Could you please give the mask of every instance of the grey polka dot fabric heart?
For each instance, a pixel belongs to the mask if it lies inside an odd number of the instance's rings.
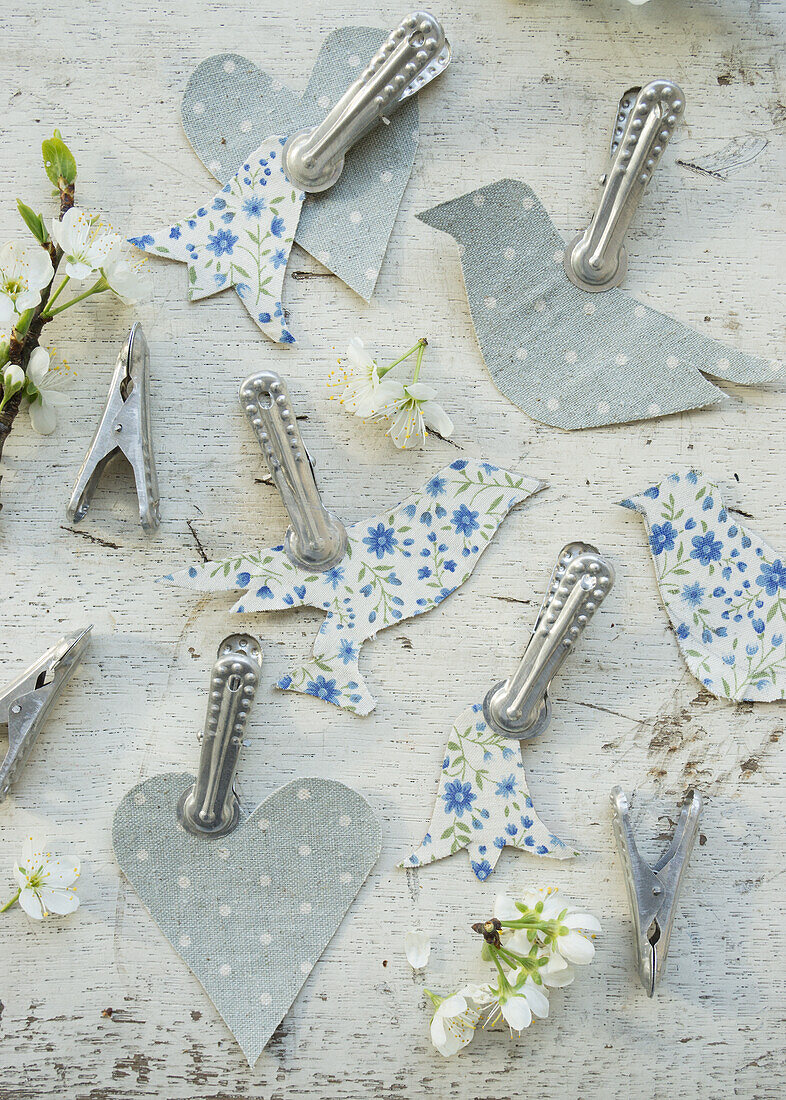
[[[218,54],[203,61],[191,76],[182,100],[182,121],[188,139],[207,169],[224,184],[232,177],[249,153],[271,134],[287,135],[320,122],[352,83],[384,39],[385,31],[351,26],[332,31],[323,44],[302,99],[282,82],[281,75],[261,71],[251,60],[236,54]],[[414,95],[391,116],[389,125],[378,126],[349,152],[340,181],[328,191],[306,198],[294,240],[367,301],[372,296],[405,187],[410,176],[418,140],[418,99]]]
[[[113,826],[114,851],[120,867],[161,930],[203,986],[242,1049],[250,1065],[254,1064],[326,947],[380,854],[380,826],[366,800],[343,784],[319,778],[297,779],[273,793],[232,834],[219,838],[194,837],[177,824],[177,801],[195,780],[190,774],[165,774],[144,781],[128,793],[117,810]]]

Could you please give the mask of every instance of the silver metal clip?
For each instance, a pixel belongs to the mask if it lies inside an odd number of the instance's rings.
[[[621,98],[611,144],[610,166],[601,181],[604,186],[598,207],[588,228],[570,243],[564,253],[564,271],[574,285],[587,292],[601,292],[621,284],[627,269],[627,254],[623,242],[637,207],[677,123],[684,113],[685,97],[675,82],[657,78],[644,87],[629,89]]]
[[[133,469],[138,497],[140,521],[145,532],[152,533],[159,525],[159,491],[153,451],[148,395],[149,383],[149,349],[140,324],[135,323],[118,357],[105,408],[77,478],[67,510],[67,516],[73,522],[79,522],[86,515],[98,484],[109,461],[118,453],[124,454]]]
[[[648,996],[652,997],[664,971],[679,893],[698,831],[703,802],[700,794],[694,790],[687,791],[671,845],[654,867],[650,867],[639,854],[631,825],[629,801],[619,785],[611,790],[614,834],[621,860],[634,923],[637,968],[641,982]]]
[[[89,640],[92,626],[64,636],[0,693],[0,725],[7,724],[9,741],[8,751],[0,767],[0,803],[4,800],[11,786],[17,779],[43,727],[49,711],[80,662]]]
[[[512,676],[496,685],[486,695],[483,706],[485,721],[498,734],[520,740],[532,738],[544,730],[551,719],[550,684],[575,642],[614,583],[614,570],[594,546],[581,542],[567,544],[561,551],[529,642],[519,666]]]
[[[240,401],[260,443],[274,483],[281,497],[291,522],[285,538],[286,554],[295,565],[316,572],[323,572],[333,567],[344,557],[347,546],[346,528],[322,505],[314,474],[314,464],[305,447],[285,383],[274,371],[265,370],[246,379],[240,387]]]
[[[248,715],[257,691],[262,661],[261,650],[257,639],[244,633],[226,637],[219,647],[217,660],[211,673],[210,690],[197,778],[193,786],[183,793],[178,805],[178,819],[185,829],[194,835],[220,837],[232,831],[239,822],[240,808],[234,785]]]
[[[283,150],[283,164],[286,176],[295,187],[307,192],[321,192],[333,186],[341,176],[346,152],[371,130],[380,119],[384,121],[408,98],[444,71],[451,59],[451,50],[439,21],[428,12],[414,12],[406,17],[388,37],[358,78],[350,86],[320,125],[297,132],[290,137]]]

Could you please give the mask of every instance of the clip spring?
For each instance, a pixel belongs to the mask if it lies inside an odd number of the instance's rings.
[[[483,706],[486,723],[499,734],[520,740],[528,739],[541,733],[551,719],[550,683],[580,635],[614,583],[614,570],[594,546],[581,542],[567,544],[561,551],[529,643],[520,664],[512,676],[493,687],[486,695]]]
[[[347,547],[346,528],[322,505],[314,474],[314,465],[305,447],[286,386],[282,378],[273,371],[265,370],[246,379],[240,387],[240,401],[261,445],[266,462],[291,522],[285,538],[286,554],[294,564],[314,572],[324,572],[336,565],[345,555]]]
[[[656,79],[642,88],[629,89],[621,98],[611,144],[611,157],[608,170],[601,181],[604,187],[597,209],[588,228],[573,239],[565,250],[563,264],[568,278],[578,288],[591,293],[601,292],[621,284],[628,268],[624,239],[639,203],[674,129],[684,113],[685,98],[680,88],[670,80]]]
[[[451,59],[451,51],[440,22],[428,12],[414,12],[406,17],[389,36],[361,73],[318,126],[299,131],[290,137],[283,151],[284,171],[293,186],[310,193],[322,192],[337,183],[343,169],[345,155],[380,119],[384,121],[408,98],[444,71]]]
[[[234,830],[239,821],[240,808],[234,785],[245,728],[258,686],[262,657],[258,641],[250,635],[239,634],[226,637],[218,649],[218,658],[211,673],[210,690],[197,778],[193,786],[184,793],[178,805],[178,819],[185,829],[194,835],[221,837]]]

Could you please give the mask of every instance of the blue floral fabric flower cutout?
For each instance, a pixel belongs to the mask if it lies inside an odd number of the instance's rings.
[[[290,185],[272,148],[280,139],[271,137],[253,153],[239,171],[210,202],[198,208],[195,214],[159,231],[130,238],[131,243],[151,254],[188,264],[188,296],[194,302],[233,286],[250,315],[266,335],[279,343],[290,344],[295,340],[286,323],[281,304],[284,275],[304,196]]]
[[[786,698],[786,646],[783,639],[786,620],[786,559],[753,532],[732,521],[718,489],[697,470],[679,471],[649,490],[623,503],[644,513],[659,587],[682,653],[690,672],[715,696],[736,700],[770,701]]]
[[[432,817],[423,841],[415,851],[400,863],[399,867],[417,867],[444,858],[464,848],[468,851],[472,872],[483,882],[492,872],[503,850],[506,846],[560,859],[568,858],[575,853],[545,827],[534,811],[518,746],[511,753],[510,742],[476,719],[480,706],[473,703],[457,717],[449,733]]]
[[[314,643],[312,660],[289,675],[287,689],[320,698],[357,714],[368,714],[376,705],[357,664],[363,643],[387,627],[434,608],[467,580],[484,550],[511,508],[541,487],[538,481],[501,469],[489,469],[474,460],[459,460],[434,475],[421,489],[393,510],[349,526],[347,552],[341,562],[321,574],[312,573],[290,561],[282,544],[224,561],[192,565],[173,576],[174,582],[198,591],[247,590],[232,610],[248,613],[307,605],[319,609],[325,616]],[[436,489],[444,505],[440,516],[434,506]],[[509,762],[499,780],[512,776]],[[418,522],[426,512],[432,517],[429,524]],[[461,513],[458,526],[451,517]],[[505,744],[503,756],[512,752]]]

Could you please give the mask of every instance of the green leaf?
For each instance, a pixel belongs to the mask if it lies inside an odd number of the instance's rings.
[[[440,839],[444,840],[453,833],[453,826],[449,826],[443,833],[440,838]]]
[[[60,189],[67,185],[73,185],[77,177],[77,169],[75,159],[66,145],[63,141],[59,130],[55,130],[51,139],[45,140],[42,144],[42,150],[45,169],[48,177],[53,184]]]
[[[21,200],[17,199],[17,206],[20,214],[25,223],[35,238],[43,245],[47,244],[49,237],[44,222],[43,216],[34,212],[31,208],[24,204]]]

